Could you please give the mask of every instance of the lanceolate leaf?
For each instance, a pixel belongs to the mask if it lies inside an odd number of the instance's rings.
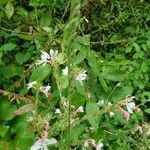
[[[100,117],[99,119],[100,115],[100,112],[98,104],[94,102],[88,102],[86,106],[86,117],[87,117],[89,122],[92,127],[96,130],[98,129],[99,125]]]
[[[4,45],[0,47],[0,51],[1,51],[5,52],[13,50],[16,46],[16,45],[12,43],[7,43],[9,44],[4,44]]]
[[[34,108],[34,104],[28,104],[26,105],[25,105],[21,107],[14,112],[13,113],[14,116],[19,115],[21,115],[33,109]]]
[[[30,80],[33,81],[41,82],[42,81],[50,74],[51,70],[51,69],[50,65],[44,65],[46,66],[40,65],[42,66],[39,66],[35,69],[33,71],[31,75],[31,76]]]
[[[9,1],[6,5],[5,10],[8,18],[10,19],[12,16],[14,12],[14,8],[12,3],[10,2]]]

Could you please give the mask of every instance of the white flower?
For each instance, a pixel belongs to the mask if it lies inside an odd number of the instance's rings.
[[[112,103],[110,102],[108,102],[108,106],[112,106]]]
[[[109,115],[111,118],[114,116],[114,112],[110,112]]]
[[[97,104],[100,106],[102,106],[104,104],[104,100],[99,100]]]
[[[31,82],[30,81],[27,85],[27,89],[34,88],[35,88],[35,87],[37,84],[37,82],[35,81]]]
[[[66,67],[62,70],[62,74],[65,76],[69,75],[68,74],[68,67]]]
[[[134,112],[132,111],[135,107],[135,103],[132,101],[130,101],[126,103],[127,111],[131,114]]]
[[[103,148],[103,143],[101,141],[103,140],[100,140],[96,145],[96,141],[93,139],[87,139],[86,141],[85,139],[84,146],[84,147],[88,148],[90,145],[97,150],[101,150],[102,146]]]
[[[97,145],[96,148],[96,150],[101,150],[102,146],[103,148],[103,143],[100,141],[102,140],[100,140]]]
[[[96,147],[95,140],[93,139],[88,139],[84,141],[84,147],[88,148],[90,144],[92,147]]]
[[[31,122],[35,119],[33,117],[27,117],[27,122]]]
[[[48,150],[47,146],[56,144],[57,142],[57,140],[53,138],[49,139],[43,139],[45,140],[40,139],[35,142],[30,149],[31,150]]]
[[[76,75],[76,80],[81,82],[87,78],[87,74],[85,73],[88,71],[84,70],[81,70],[77,76]]]
[[[47,98],[49,93],[49,92],[51,88],[52,87],[48,85],[46,86],[42,86],[40,87],[40,91],[46,95]]]
[[[41,64],[45,65],[49,60],[50,59],[50,55],[46,52],[44,51],[40,51],[42,52],[41,56],[41,60],[37,60],[36,65],[41,65]]]
[[[47,64],[50,60],[54,60],[58,53],[58,50],[54,51],[53,49],[50,49],[49,54],[47,52],[43,51],[40,52],[42,52],[41,56],[41,60],[37,60],[36,65],[42,65],[40,64],[46,65],[46,62]]]
[[[83,106],[80,106],[76,111],[77,113],[81,113],[85,111],[84,110]]]
[[[55,114],[61,114],[61,112],[59,108],[58,107],[55,111]]]
[[[58,54],[58,50],[55,50],[55,51],[52,49],[51,48],[49,54],[50,52],[50,59],[52,60],[56,59],[55,58]]]

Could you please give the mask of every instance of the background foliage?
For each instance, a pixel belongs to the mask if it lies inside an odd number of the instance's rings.
[[[17,109],[28,104],[35,103],[36,95],[35,90],[27,91],[26,84],[30,81],[36,80],[39,84],[45,84],[49,83],[52,87],[51,97],[47,100],[41,93],[40,98],[41,104],[36,108],[32,108],[43,118],[47,118],[50,122],[50,127],[49,136],[55,137],[60,143],[54,147],[48,147],[52,149],[68,149],[67,145],[67,141],[68,126],[66,118],[68,117],[67,111],[63,108],[61,103],[63,99],[60,94],[67,98],[67,92],[71,92],[71,104],[76,107],[84,106],[85,112],[79,115],[75,118],[76,124],[71,129],[71,135],[70,140],[72,149],[82,149],[83,145],[85,139],[90,138],[95,139],[98,143],[99,139],[103,139],[104,149],[116,149],[121,150],[136,149],[147,150],[150,146],[150,142],[146,133],[150,127],[149,123],[150,103],[150,80],[149,76],[150,72],[150,32],[149,28],[150,24],[150,5],[148,0],[128,0],[124,1],[114,0],[90,0],[74,1],[71,9],[71,1],[67,0],[21,0],[17,1],[5,0],[0,0],[0,7],[0,95],[0,149],[11,150],[28,150],[40,134],[36,125],[28,122],[27,118],[33,115],[31,111],[19,115],[15,113]],[[71,63],[77,72],[79,68],[86,68],[88,77],[83,86],[78,83],[74,83],[68,91],[65,77],[61,77],[61,70]],[[115,107],[117,103],[134,94],[136,98],[135,103],[142,110],[134,113],[128,121],[125,120]],[[35,63],[41,54],[41,50],[48,51],[52,48],[57,49],[61,54],[58,67],[49,66],[49,65],[36,67]],[[99,109],[97,102],[103,99],[106,104],[110,102],[113,104],[111,108],[105,107]],[[131,133],[137,125],[142,126],[144,133],[131,134]],[[55,115],[55,108],[60,107],[64,113],[62,117]],[[114,111],[115,115],[112,119],[108,115],[109,111]],[[63,63],[63,55],[67,61]],[[94,128],[91,132],[90,127]]]

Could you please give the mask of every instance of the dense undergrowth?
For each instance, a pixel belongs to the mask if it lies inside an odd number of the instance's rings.
[[[150,24],[150,4],[148,0],[127,0],[125,1],[113,0],[30,0],[1,0],[0,3],[0,150],[37,150],[41,149],[58,150],[78,150],[85,149],[90,150],[94,149],[99,150],[148,150],[150,146],[150,126],[149,121],[150,107],[150,32],[149,28]]]

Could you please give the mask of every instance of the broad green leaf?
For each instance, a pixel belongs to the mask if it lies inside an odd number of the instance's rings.
[[[45,27],[49,27],[50,24],[52,20],[52,17],[49,11],[48,13],[42,15],[44,16],[41,16],[40,25],[42,28]]]
[[[148,62],[143,62],[141,65],[141,71],[144,73],[148,71],[149,67],[148,66]]]
[[[84,105],[85,101],[85,97],[77,93],[76,92],[72,98],[71,102],[73,103],[71,104],[77,107]]]
[[[76,87],[76,91],[80,94],[84,96],[87,95],[87,91],[83,83],[81,83],[78,81],[76,81],[75,86]],[[83,82],[84,82],[84,81],[83,80]]]
[[[81,134],[85,131],[85,128],[86,126],[82,124],[80,125],[79,125],[75,127],[72,129],[71,130],[71,139],[70,139],[72,143],[73,144],[77,144],[78,141]]]
[[[10,19],[14,13],[14,8],[12,3],[10,2],[9,1],[6,5],[5,10],[6,13],[8,18]]]
[[[124,74],[123,72],[122,72],[118,69],[113,68],[113,66],[108,66],[110,67],[103,67],[103,69],[101,73],[101,76],[106,79],[114,81],[120,81],[122,78]]]
[[[32,144],[34,139],[34,135],[33,134],[29,129],[29,123],[27,121],[27,115],[23,115],[18,117],[15,119],[15,123],[14,121],[13,124],[11,128],[15,135],[15,139],[14,140],[15,144],[17,143],[16,147],[17,146],[21,148],[24,148],[26,150],[26,149],[30,149],[30,148]]]
[[[13,113],[16,109],[16,106],[10,103],[7,98],[3,97],[1,97],[0,104],[0,119],[5,121],[13,119],[14,115],[13,117]]]
[[[87,56],[88,62],[89,65],[91,69],[95,75],[99,75],[100,69],[100,64],[96,55],[94,51],[89,51]]]
[[[104,76],[99,75],[99,80],[104,90],[107,92],[107,84],[104,78],[102,77]]]
[[[150,108],[146,109],[144,111],[149,114],[150,114]]]
[[[30,78],[31,81],[36,81],[40,83],[41,82],[50,74],[51,70],[50,64],[49,66],[48,64],[46,65],[42,66],[44,65],[39,66],[35,69],[33,70]]]
[[[85,52],[81,51],[80,51],[75,58],[74,63],[73,61],[74,65],[76,65],[80,63],[86,58],[87,54],[86,50]]]
[[[134,41],[133,46],[135,47],[136,51],[140,51],[140,46],[136,43]]]
[[[9,0],[0,0],[0,5],[6,4],[8,1]]]
[[[1,75],[7,78],[10,78],[17,75],[20,76],[23,74],[23,67],[21,66],[18,67],[14,66],[3,66],[1,67],[0,68],[0,75]]]
[[[87,117],[89,122],[94,129],[97,130],[99,126],[100,116],[100,112],[98,104],[93,102],[87,102],[86,107],[86,117]]]
[[[9,128],[9,126],[4,125],[0,125],[0,136],[3,137],[4,137],[7,132]]]
[[[31,55],[28,51],[27,53],[23,54],[25,53],[20,53],[16,54],[15,59],[16,57],[16,61],[18,62],[18,64],[22,65],[23,63],[28,61],[31,57]]]
[[[32,40],[32,37],[30,35],[22,34],[17,34],[16,36],[25,40],[30,40],[28,41]]]
[[[16,46],[15,44],[11,43],[7,44],[4,44],[4,45],[0,47],[0,51],[6,52],[9,51],[13,50]]]
[[[121,100],[127,97],[127,96],[131,96],[133,91],[133,87],[129,86],[125,86],[123,87],[118,89],[117,88],[113,94],[111,99],[115,101]]]

